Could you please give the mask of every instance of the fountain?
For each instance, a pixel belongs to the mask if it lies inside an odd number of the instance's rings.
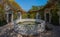
[[[33,19],[33,20],[32,19],[26,19],[23,21],[23,19],[19,19],[24,22],[18,22],[16,23],[16,22],[14,22],[14,30],[15,30],[15,32],[19,33],[19,34],[22,34],[22,35],[34,35],[34,34],[39,34],[40,32],[43,32],[45,30],[45,21],[38,19],[38,15],[40,15],[37,12],[36,19]],[[37,19],[37,20],[36,20]],[[19,21],[19,20],[18,21]],[[27,21],[28,20],[28,21]],[[31,20],[32,20],[32,21]]]

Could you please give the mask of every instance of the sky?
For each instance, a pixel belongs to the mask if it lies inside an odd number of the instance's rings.
[[[31,6],[45,6],[43,5],[47,4],[47,0],[15,0],[15,2],[19,4],[20,8],[21,6],[23,10],[27,11],[33,7]]]

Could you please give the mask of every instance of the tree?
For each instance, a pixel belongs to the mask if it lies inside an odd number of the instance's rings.
[[[29,10],[38,10],[44,7],[42,6],[31,6],[33,7]]]
[[[36,10],[37,12],[40,8],[40,6],[32,6],[32,7],[28,12],[28,17],[34,19],[36,18],[36,12],[37,14]]]
[[[5,24],[6,24],[6,21],[5,18],[6,20],[4,10],[1,4],[0,6],[0,26],[1,26]]]

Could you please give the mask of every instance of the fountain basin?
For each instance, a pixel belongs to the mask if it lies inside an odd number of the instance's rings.
[[[30,35],[39,34],[39,33],[44,31],[45,29],[45,22],[44,20],[41,24],[41,22],[38,22],[34,21],[36,22],[29,21],[25,22],[27,21],[23,22],[19,22],[14,24],[14,31],[20,34],[25,35]]]

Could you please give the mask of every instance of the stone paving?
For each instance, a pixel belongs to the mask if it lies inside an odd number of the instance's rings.
[[[6,25],[2,27],[0,27],[0,37],[17,37],[18,34],[14,32],[13,25],[9,24],[10,25]],[[39,34],[39,35],[30,36],[31,37],[60,37],[60,26],[54,26],[53,30],[51,31],[44,32]],[[28,36],[22,35],[24,37],[30,37]],[[20,37],[21,37],[21,36],[20,35]]]
[[[53,37],[60,37],[60,26],[56,26],[54,27],[52,33],[53,31]]]

